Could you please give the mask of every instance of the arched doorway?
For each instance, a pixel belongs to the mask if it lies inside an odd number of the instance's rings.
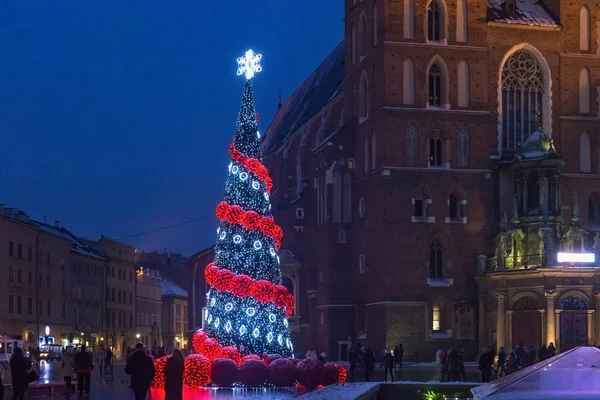
[[[561,310],[560,315],[560,348],[561,352],[586,343],[587,341],[587,306],[584,300],[576,296],[567,296],[562,299],[558,307]]]
[[[525,296],[516,301],[513,307],[512,324],[512,345],[513,349],[516,345],[533,346],[536,350],[541,346],[542,336],[542,315],[539,310],[540,308],[536,298],[529,296]]]

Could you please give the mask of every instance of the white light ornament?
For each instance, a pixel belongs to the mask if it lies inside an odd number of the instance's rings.
[[[228,171],[231,172],[232,171],[232,167],[233,165],[231,162],[228,166]]]
[[[238,173],[239,171],[239,167],[237,166],[233,166],[231,169],[231,173],[235,174],[234,175]]]
[[[211,298],[210,303],[211,306],[215,306],[216,302],[216,300],[213,296],[213,298]]]
[[[233,307],[233,304],[231,303],[227,303],[225,306],[225,311],[228,312],[232,311]]]
[[[290,339],[288,339],[290,338],[286,339],[286,343],[288,348],[291,349],[292,345]]]
[[[253,334],[254,338],[258,338],[258,337],[260,334],[260,332],[258,328],[256,328],[253,330]]]
[[[267,336],[267,340],[269,344],[270,343],[273,341],[274,336],[272,332],[269,332]]]
[[[275,252],[274,248],[270,248],[269,253],[270,251],[271,256],[276,256],[276,252]]]
[[[207,322],[210,324],[212,321],[212,315],[209,315],[208,318]]]
[[[256,313],[256,312],[255,308],[250,307],[246,309],[246,314],[250,317],[254,316]]]
[[[245,181],[248,179],[248,174],[245,172],[241,172],[239,176],[240,180]]]
[[[253,245],[255,249],[256,250],[260,250],[262,248],[262,244],[259,240],[255,241]]]
[[[257,135],[260,140],[261,135],[260,137],[260,133],[257,129]]]
[[[216,328],[218,328],[220,323],[220,319],[217,317],[216,319],[215,317],[214,326]]]
[[[245,325],[242,325],[239,330],[240,335],[244,335],[246,332],[247,331]]]
[[[260,185],[257,181],[253,181],[252,185],[253,189],[257,190],[260,189]]]
[[[226,235],[226,232],[224,231],[222,232],[221,232],[219,237],[220,237],[221,240],[225,239]]]
[[[231,331],[232,327],[232,325],[230,321],[228,321],[225,326],[225,329],[228,334]]]
[[[268,201],[269,200],[269,196],[267,192],[264,192],[263,195],[265,199],[266,200]]]
[[[255,54],[252,50],[248,50],[243,57],[239,57],[237,60],[238,65],[237,76],[244,75],[248,79],[252,79],[256,73],[261,72],[262,68],[260,65],[260,61],[262,58],[262,54]]]
[[[288,321],[289,320],[285,319],[283,321],[284,326],[287,328],[289,325]]]
[[[234,243],[239,244],[242,242],[242,238],[241,235],[235,235],[233,238]]]
[[[275,323],[276,319],[276,316],[273,314],[269,314],[269,319],[271,323]]]
[[[278,336],[277,340],[280,346],[283,346],[283,339],[281,334],[279,335]]]

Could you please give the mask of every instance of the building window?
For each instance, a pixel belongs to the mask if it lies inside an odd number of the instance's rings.
[[[589,114],[591,106],[590,99],[590,75],[589,71],[585,66],[580,70],[579,79],[579,112],[582,114]]]
[[[426,203],[423,199],[413,199],[414,207],[414,216],[417,218],[425,218],[426,216],[426,211],[425,207]]]
[[[468,132],[465,125],[462,123],[457,136],[458,145],[457,143],[458,151],[458,168],[468,168],[469,164],[469,141]]]
[[[511,150],[519,148],[526,139],[537,129],[538,113],[543,121],[544,113],[543,105],[544,79],[542,69],[533,54],[525,50],[518,50],[507,59],[502,71],[502,124],[503,148]]]
[[[333,197],[333,210],[332,221],[337,224],[342,222],[342,189],[343,191],[342,182],[342,177],[341,173],[338,169],[334,174]]]
[[[44,300],[40,299],[38,301],[38,314],[41,318],[43,315],[43,301]]]
[[[129,294],[129,304],[132,305],[133,305],[133,294],[131,291]]]
[[[19,296],[17,298],[17,314],[22,314],[22,298],[23,297]]]
[[[443,279],[443,250],[439,242],[436,241],[431,244],[430,250],[430,279]]]
[[[9,267],[8,272],[8,276],[9,282],[13,282],[14,280],[14,271],[12,267]]]
[[[588,8],[584,5],[580,10],[580,51],[590,51],[590,12]]]
[[[343,179],[343,223],[352,223],[352,185],[351,174],[345,171]]]
[[[296,218],[299,219],[303,219],[305,215],[304,210],[303,208],[297,208],[296,211]]]
[[[591,162],[591,140],[587,132],[584,132],[580,138],[580,171],[586,173],[590,173],[592,169]]]
[[[28,247],[28,257],[27,255],[28,261],[32,261],[32,247]]]
[[[13,314],[14,312],[14,297],[13,295],[9,295],[8,300],[8,312],[9,314]]]
[[[18,250],[17,253],[17,257],[20,259],[24,258],[23,257],[23,248],[22,244],[18,244],[17,249]]]
[[[370,107],[370,100],[368,79],[366,74],[364,71],[361,77],[359,86],[358,101],[358,111],[359,123],[365,120],[369,117]]]
[[[466,60],[461,60],[458,65],[458,70],[457,89],[458,87],[457,99],[458,107],[467,108],[469,107],[470,97],[470,85],[469,66]]]
[[[359,217],[364,217],[365,213],[365,202],[364,198],[360,198],[359,201]]]
[[[414,75],[414,63],[412,59],[408,58],[403,61],[403,103],[406,105],[413,105],[415,101],[414,86],[415,86]]]
[[[449,208],[449,216],[450,220],[459,220],[461,217],[460,203],[459,202],[456,195],[454,193],[449,196],[448,202]]]
[[[359,272],[360,274],[364,274],[365,272],[365,256],[364,254],[360,254],[359,257]]]
[[[46,287],[49,288],[51,287],[51,280],[49,275],[47,275],[46,278]]]
[[[467,29],[468,25],[467,20],[468,22],[467,13],[467,0],[457,0],[457,19],[456,38],[457,42],[467,42]]]
[[[442,71],[439,66],[437,62],[431,65],[428,77],[429,81],[429,105],[438,107],[442,105]]]
[[[51,300],[47,300],[47,316],[50,317],[51,317],[52,313]]]
[[[33,300],[32,298],[28,298],[27,301],[27,315],[33,315]]]
[[[403,35],[405,39],[414,39],[414,0],[404,0],[404,18]]]
[[[441,310],[440,306],[436,303],[433,307],[432,312],[432,328],[434,332],[437,332],[441,330],[441,326],[440,322],[441,318]]]
[[[429,160],[429,167],[442,167],[442,144],[441,139],[437,138],[430,138],[429,143],[429,153],[430,151]]]
[[[9,242],[9,256],[14,257],[14,242]]]
[[[49,251],[47,254],[46,260],[46,264],[48,265],[51,265],[51,255]]]
[[[443,35],[441,31],[443,28],[443,10],[441,6],[437,0],[433,0],[429,5],[427,11],[427,21],[428,35],[427,37],[429,41],[439,41],[443,39]]]
[[[67,306],[66,302],[63,302],[62,305],[62,316],[63,318],[67,318]]]
[[[363,13],[360,18],[358,30],[358,61],[360,62],[366,57],[367,39],[367,19],[365,14]]]
[[[375,2],[374,1],[372,18],[373,22],[373,46],[377,45],[378,41],[378,17],[377,2]]]
[[[32,271],[28,271],[28,285],[33,285],[33,275]]]
[[[371,140],[371,169],[375,169],[377,164],[377,145],[376,141],[377,137],[376,133],[372,133]]]
[[[588,203],[588,213],[589,229],[593,229],[595,230],[600,228],[600,194],[596,193],[592,193],[589,198]]]
[[[370,143],[369,139],[368,134],[365,134],[363,142],[363,162],[364,172],[365,174],[369,172],[370,151],[369,150]]]
[[[415,124],[411,122],[408,127],[406,133],[406,154],[407,164],[410,166],[416,166],[418,162],[418,132],[417,128]]]
[[[23,278],[22,273],[23,272],[20,268],[18,271],[17,277],[17,281],[18,283],[22,283]]]

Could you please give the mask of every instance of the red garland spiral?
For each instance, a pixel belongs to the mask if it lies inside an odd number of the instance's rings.
[[[262,165],[259,160],[247,156],[242,153],[236,149],[235,144],[232,142],[230,146],[230,153],[233,160],[244,165],[244,167],[257,176],[261,180],[265,183],[268,191],[270,192],[272,185],[272,181],[269,175],[268,169]]]
[[[214,286],[218,291],[222,292],[230,290],[234,276],[234,273],[229,270],[225,269],[220,269],[216,275],[212,286]]]
[[[208,264],[205,270],[205,279],[207,283],[211,286],[213,286],[219,270],[214,264],[215,263],[212,263]]]
[[[221,358],[226,358],[230,359],[234,361],[239,365],[241,362],[241,355],[239,351],[233,346],[227,346],[222,348],[221,353]]]
[[[276,285],[275,302],[276,306],[280,308],[284,308],[287,304],[287,297],[288,291],[286,287],[282,285]]]
[[[253,295],[258,301],[262,303],[266,303],[274,300],[275,296],[275,291],[276,293],[275,287],[270,281],[264,280],[260,280],[255,283],[254,287],[254,291]]]
[[[261,217],[260,216],[257,212],[253,211],[247,211],[241,221],[242,226],[246,229],[250,230],[254,230],[258,229],[261,221]]]
[[[234,295],[238,297],[245,298],[253,294],[254,288],[254,281],[249,275],[241,274],[234,277],[232,281],[231,287],[231,291]]]
[[[264,234],[273,238],[278,251],[281,246],[281,242],[283,235],[283,230],[274,221],[271,217],[261,217],[256,211],[244,211],[239,205],[230,205],[224,201],[219,203],[216,209],[216,214],[219,220],[227,222],[231,224],[242,224],[243,227],[249,230],[259,230]]]

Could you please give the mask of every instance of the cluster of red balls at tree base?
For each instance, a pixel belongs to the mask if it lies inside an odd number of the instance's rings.
[[[218,358],[213,361],[211,365],[210,374],[211,380],[214,385],[221,386],[229,387],[233,385],[238,379],[238,368],[237,364],[234,360],[227,358]]]
[[[347,378],[347,372],[345,368],[337,364],[335,364],[335,365],[338,370],[338,383],[342,383],[346,382]]]
[[[241,361],[242,363],[246,361],[247,360],[257,360],[262,362],[262,358],[259,356],[254,354],[250,354],[245,356],[243,356]]]
[[[259,359],[246,359],[239,367],[238,374],[240,383],[245,386],[253,387],[260,386],[264,385],[267,379],[267,366]]]
[[[202,329],[198,329],[193,335],[192,340],[192,346],[196,353],[202,354],[203,352],[203,344],[207,337],[207,336],[206,332]]]
[[[282,358],[279,354],[265,354],[267,355],[263,355],[263,361],[266,366],[267,366],[271,365],[269,364],[276,360]]]
[[[308,390],[312,390],[318,387],[323,379],[325,374],[325,368],[323,364],[320,360],[316,359],[304,359],[299,362],[297,367],[298,371],[298,382]]]
[[[241,362],[241,356],[239,351],[233,346],[227,346],[222,348],[221,353],[221,357],[223,358],[227,358],[233,360],[238,366]]]
[[[280,358],[274,360],[268,365],[267,370],[268,382],[277,387],[289,387],[294,385],[297,380],[298,372],[295,361],[289,358]]]
[[[165,382],[165,378],[164,371],[166,364],[167,360],[172,356],[170,355],[161,357],[154,360],[155,373],[154,378],[152,384],[153,387],[164,387]]]
[[[324,372],[320,382],[321,385],[326,386],[338,383],[339,376],[339,372],[336,364],[328,363],[324,363]]]
[[[205,386],[211,381],[211,361],[199,354],[190,354],[185,358],[184,365],[184,370],[183,383],[191,388],[197,388]]]
[[[237,275],[227,269],[217,267],[214,263],[210,263],[205,269],[205,276],[206,282],[220,292],[231,291],[234,295],[244,298],[252,296],[262,303],[275,302],[276,306],[280,308],[285,308],[287,317],[290,317],[295,306],[295,300],[293,295],[284,285],[275,285],[269,281],[265,280],[254,281],[250,276],[242,274]]]
[[[202,350],[203,350],[201,354],[211,361],[221,357],[222,348],[216,340],[212,338],[206,338],[202,346]]]

